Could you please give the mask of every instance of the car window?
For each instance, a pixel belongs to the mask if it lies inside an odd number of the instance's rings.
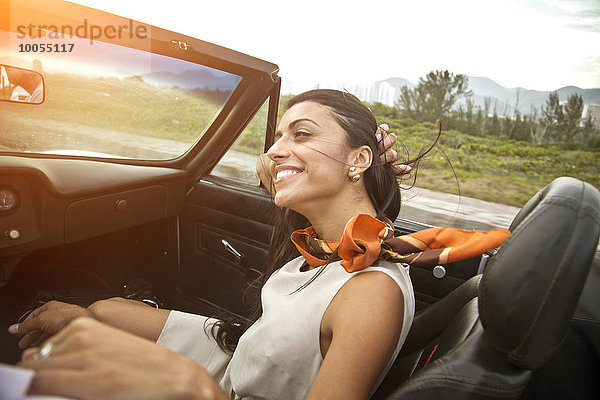
[[[260,184],[259,178],[256,172],[256,167],[257,157],[264,152],[267,123],[269,99],[267,99],[253,118],[231,147],[215,167],[211,174],[216,176],[226,178],[256,186]]]
[[[4,101],[0,102],[2,121],[0,128],[0,151],[56,154],[157,160],[174,158],[186,152],[202,135],[224,105],[241,80],[240,76],[202,65],[149,52],[95,40],[91,40],[65,35],[59,38],[44,40],[43,51],[39,39],[16,38],[19,33],[2,32],[17,49],[0,47],[0,64],[37,71],[44,79],[45,99],[42,104],[24,104]],[[1,90],[16,99],[24,98],[23,88],[3,74]]]

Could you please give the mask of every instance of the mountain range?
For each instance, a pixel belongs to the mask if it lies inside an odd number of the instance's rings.
[[[469,89],[473,91],[472,99],[475,105],[484,108],[484,99],[488,97],[492,98],[489,113],[493,113],[494,109],[499,114],[504,114],[508,115],[513,114],[516,106],[522,114],[530,114],[532,107],[539,109],[544,106],[551,91],[544,91],[532,90],[519,87],[515,88],[507,88],[500,85],[489,78],[468,76],[468,81]],[[556,90],[558,93],[560,101],[567,100],[568,96],[575,93],[581,95],[582,99],[585,104],[600,104],[600,88],[592,89],[584,89],[574,86],[566,86]],[[417,85],[405,78],[394,77],[375,83],[375,86],[380,86],[384,82],[394,88],[398,95],[401,87],[407,85],[412,88]]]

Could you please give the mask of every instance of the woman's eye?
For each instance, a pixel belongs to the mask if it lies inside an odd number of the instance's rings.
[[[312,136],[310,135],[312,134],[306,131],[299,130],[294,133],[294,137],[308,136]]]

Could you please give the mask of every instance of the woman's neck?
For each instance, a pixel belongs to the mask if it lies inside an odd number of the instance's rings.
[[[304,215],[309,219],[317,234],[322,239],[332,241],[340,241],[346,225],[349,220],[359,214],[366,214],[376,218],[376,212],[372,204],[368,198],[363,197],[362,199],[356,202],[345,202],[341,204],[335,204],[327,209],[321,209],[313,215]]]

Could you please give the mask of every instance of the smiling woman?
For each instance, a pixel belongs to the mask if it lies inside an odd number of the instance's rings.
[[[376,223],[371,226],[374,235],[387,231],[386,225],[375,218],[391,211],[386,208],[392,198],[400,198],[392,165],[383,165],[377,155],[376,122],[370,111],[353,95],[333,90],[316,90],[299,95],[290,101],[276,133],[276,142],[267,153],[271,161],[275,198],[281,216],[276,224],[270,248],[270,260],[262,293],[262,317],[244,333],[236,346],[239,335],[234,322],[219,323],[216,334],[223,349],[235,350],[231,364],[232,382],[237,379],[239,387],[233,389],[259,394],[265,398],[303,398],[307,396],[317,398],[341,396],[345,398],[367,398],[390,367],[406,336],[414,311],[414,296],[406,269],[398,264],[381,261],[370,267],[377,257],[356,270],[346,269],[336,253],[326,255],[327,262],[308,262],[305,257],[297,258],[281,267],[297,247],[301,253],[321,239],[333,246],[345,231],[349,233],[357,216]],[[365,366],[367,372],[354,377],[339,367],[348,363]],[[386,179],[393,190],[372,192],[373,178]],[[356,354],[346,347],[359,331],[366,342],[356,347]],[[298,240],[289,241],[290,228],[304,228],[311,223],[309,236],[298,230]],[[262,367],[251,373],[251,383],[244,383],[248,362]],[[297,371],[292,383],[286,377],[290,370]],[[261,383],[265,376],[280,378]],[[331,381],[339,381],[339,386],[331,388]],[[364,300],[366,296],[373,299],[373,303]],[[365,310],[365,314],[356,312],[357,308]]]
[[[415,310],[415,300],[407,263],[429,262],[433,264],[467,258],[498,246],[509,233],[500,229],[487,233],[432,229],[410,239],[394,238],[391,222],[398,214],[400,194],[392,165],[383,163],[378,156],[377,124],[370,110],[352,94],[331,90],[314,90],[292,98],[277,130],[277,140],[268,152],[279,217],[275,224],[269,250],[269,259],[254,317],[250,321],[238,318],[218,320],[188,313],[149,308],[136,301],[117,299],[98,301],[86,309],[53,301],[32,312],[25,322],[11,326],[11,333],[23,336],[22,345],[38,344],[54,333],[39,351],[27,350],[22,366],[37,370],[30,392],[108,399],[143,393],[146,398],[169,398],[185,394],[201,398],[328,399],[367,399],[372,395],[392,365],[407,336]],[[157,342],[159,347],[94,322],[91,318]]]

